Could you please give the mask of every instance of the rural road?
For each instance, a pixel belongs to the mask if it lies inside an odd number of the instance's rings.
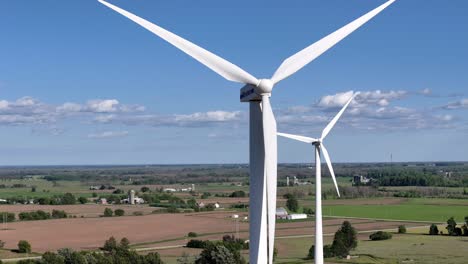
[[[34,260],[43,258],[40,256],[35,256],[33,257],[28,257],[16,258],[4,259],[0,260],[5,263],[8,262],[17,262],[23,260]]]

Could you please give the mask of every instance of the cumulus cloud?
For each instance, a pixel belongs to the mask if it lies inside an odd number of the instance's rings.
[[[318,103],[319,108],[320,107],[327,108],[333,108],[340,107],[344,106],[347,101],[353,96],[354,92],[352,91],[347,91],[349,92],[338,93],[334,95],[327,95],[322,97]]]
[[[91,134],[88,135],[88,138],[97,139],[115,138],[128,136],[130,132],[126,131],[105,131],[103,132]]]

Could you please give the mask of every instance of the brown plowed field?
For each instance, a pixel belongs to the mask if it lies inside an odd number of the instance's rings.
[[[200,239],[220,239],[223,234],[233,234],[235,230],[235,222],[229,217],[233,212],[215,212],[211,213],[189,214],[156,214],[141,216],[130,216],[106,218],[79,218],[8,223],[8,230],[0,230],[0,239],[6,242],[5,248],[15,248],[19,240],[28,240],[32,245],[33,251],[42,252],[67,247],[77,249],[95,249],[102,245],[111,235],[119,239],[126,236],[132,243],[147,243],[141,247],[169,245],[178,245],[186,243],[186,239],[182,238],[188,233],[192,231],[201,235]],[[302,222],[277,223],[277,236],[308,235],[314,234],[314,221],[306,221]],[[398,222],[381,222],[359,219],[349,220],[358,231],[380,229],[395,228],[401,224],[405,224],[408,228],[413,224]],[[339,219],[324,219],[324,233],[334,233],[340,226],[343,220]],[[248,222],[239,222],[239,228],[242,237],[247,238]],[[152,243],[150,242],[167,241],[162,243]],[[99,207],[99,213],[104,207]]]
[[[83,205],[0,205],[0,212],[9,212],[17,214],[21,212],[28,212],[32,211],[41,210],[48,212],[52,212],[52,210],[64,210],[67,214],[79,217],[83,216],[86,217],[98,217],[103,214],[104,209],[108,207],[114,210],[119,208],[125,210],[127,215],[131,215],[135,212],[139,211],[148,214],[152,212],[155,208],[144,205],[111,205],[89,204]]]

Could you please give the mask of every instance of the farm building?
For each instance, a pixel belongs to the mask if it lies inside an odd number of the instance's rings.
[[[307,215],[305,214],[290,214],[292,215],[288,215],[287,218],[289,220],[307,219]]]
[[[288,213],[285,208],[281,207],[276,209],[276,218],[279,219],[287,219],[288,217]]]

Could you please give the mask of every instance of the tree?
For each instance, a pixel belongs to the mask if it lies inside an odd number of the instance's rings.
[[[63,218],[67,218],[67,213],[65,211],[61,210],[56,210],[54,209],[51,214],[52,218],[57,219]]]
[[[105,208],[104,213],[104,217],[111,217],[113,216],[113,212],[112,209],[108,208]]]
[[[152,252],[144,256],[144,264],[163,264],[163,262],[160,257],[160,255],[156,252]]]
[[[407,229],[406,231],[406,226],[404,225],[400,225],[398,228],[398,233],[402,234],[406,233]]]
[[[195,262],[195,264],[244,264],[246,263],[245,259],[241,256],[239,251],[233,252],[224,246],[220,245],[209,244],[201,253],[199,258]]]
[[[118,248],[116,239],[113,236],[106,240],[102,249],[105,251],[111,252],[112,251]]]
[[[115,216],[124,216],[125,215],[125,211],[122,209],[116,209],[114,212]]]
[[[42,256],[42,260],[44,263],[51,264],[65,264],[65,258],[55,253],[51,252],[45,252]]]
[[[348,255],[350,250],[356,249],[358,243],[356,230],[354,229],[349,221],[344,221],[341,227],[335,234],[333,242],[331,246],[333,253],[337,256],[344,257]]]
[[[88,200],[87,199],[86,197],[79,197],[78,200],[81,204],[86,204]]]
[[[344,221],[341,227],[337,232],[343,234],[342,238],[345,246],[350,250],[355,249],[357,246],[358,241],[357,238],[357,233],[355,229],[354,229],[349,221]]]
[[[141,189],[141,193],[142,191],[144,193],[150,191],[149,187],[145,186],[141,187],[140,191]]]
[[[18,252],[21,253],[31,253],[31,246],[29,242],[24,240],[20,240],[18,243]]]
[[[430,226],[429,235],[438,235],[439,233],[439,232],[438,228],[436,224],[433,224]]]
[[[297,212],[299,208],[299,204],[297,199],[293,196],[291,196],[287,199],[286,206],[288,209],[289,210],[293,212]]]
[[[125,237],[121,239],[120,244],[119,246],[121,247],[119,248],[128,249],[130,248],[130,241]]]
[[[76,203],[76,199],[74,195],[70,193],[65,193],[62,197],[61,199],[61,203],[65,205],[71,205]]]
[[[457,235],[456,232],[456,225],[457,225],[454,219],[454,217],[452,217],[447,220],[447,226],[446,228],[448,232],[448,234],[452,236],[453,235]]]

